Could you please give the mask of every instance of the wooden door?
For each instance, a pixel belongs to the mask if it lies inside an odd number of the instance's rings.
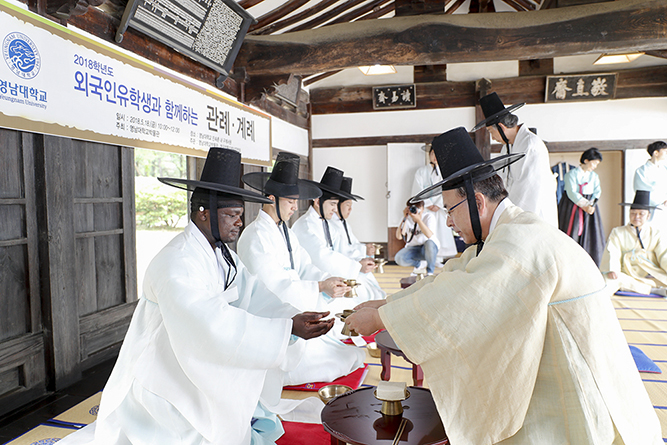
[[[2,169],[0,176],[0,416],[25,403],[46,393],[45,347],[42,327],[37,244],[38,238],[35,211],[33,136],[16,131],[0,129],[0,165]]]

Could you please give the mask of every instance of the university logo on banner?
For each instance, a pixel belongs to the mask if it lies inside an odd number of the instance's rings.
[[[19,32],[12,32],[5,37],[2,43],[2,49],[3,57],[9,68],[14,74],[23,79],[31,79],[37,76],[41,67],[41,58],[36,45],[28,36]]]

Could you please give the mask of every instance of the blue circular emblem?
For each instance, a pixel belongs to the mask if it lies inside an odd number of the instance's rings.
[[[94,415],[92,416],[97,416],[99,411],[99,404],[94,406],[89,410],[89,414]]]
[[[23,79],[31,79],[37,76],[41,67],[41,57],[35,44],[28,36],[18,32],[12,32],[5,37],[2,44],[2,48],[3,58],[12,72],[19,77]]]
[[[29,445],[50,445],[54,444],[60,440],[62,440],[58,438],[46,438],[48,439],[44,439],[34,442],[31,444]]]

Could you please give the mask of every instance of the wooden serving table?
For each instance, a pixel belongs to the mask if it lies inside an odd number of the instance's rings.
[[[387,331],[381,331],[375,335],[375,342],[380,350],[381,356],[380,356],[382,368],[380,378],[384,381],[389,381],[391,373],[391,354],[402,357],[407,361],[412,364],[412,372],[413,382],[415,386],[423,386],[424,375],[421,366],[413,363],[410,361],[396,344]]]
[[[404,411],[402,415],[394,416],[386,416],[380,413],[382,402],[374,397],[375,387],[366,387],[344,394],[330,401],[323,409],[321,415],[323,427],[331,436],[331,445],[392,445],[402,419],[406,419],[405,427],[398,443],[402,445],[448,445],[449,443],[430,391],[426,388],[409,387],[410,397],[402,402]]]

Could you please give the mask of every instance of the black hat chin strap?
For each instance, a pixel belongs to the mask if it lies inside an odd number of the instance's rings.
[[[282,227],[284,234],[287,247],[290,259],[291,269],[294,269],[294,264],[291,244],[287,226],[286,227],[286,222],[282,218],[280,212],[280,207],[279,200],[280,198],[276,196],[276,204],[275,202],[277,216],[279,220],[278,225]]]
[[[511,145],[508,139],[503,130],[499,124],[500,123],[495,123],[497,124],[494,124],[498,131],[501,137],[504,142],[507,149],[507,155],[511,154]],[[510,171],[510,167],[508,165],[507,168],[507,176],[508,184],[511,177]]]
[[[639,241],[640,245],[642,249],[646,249],[645,248],[640,235],[640,231],[638,227],[634,226],[635,228],[637,237]]]
[[[215,242],[215,246],[221,250],[222,257],[228,265],[228,270],[227,275],[225,278],[225,290],[227,290],[237,276],[237,268],[226,244],[222,242],[219,231],[218,220],[217,191],[210,190],[209,195],[209,208],[210,216],[211,234]],[[234,270],[234,274],[232,277],[231,275],[232,268]]]
[[[351,246],[351,239],[348,230],[346,222],[342,215],[341,203],[339,199],[339,201],[337,205],[338,209],[338,213],[344,227],[348,242]]]
[[[483,247],[484,242],[482,239],[482,229],[476,202],[475,194],[473,185],[472,176],[468,174],[465,179],[465,187],[467,196],[467,200],[473,233],[476,239],[477,250],[476,254],[479,255]]]
[[[319,202],[320,218],[322,218],[325,237],[327,244],[328,247],[333,249],[333,245],[331,236],[329,228],[328,222],[324,216],[323,206],[323,202],[321,199]]]

